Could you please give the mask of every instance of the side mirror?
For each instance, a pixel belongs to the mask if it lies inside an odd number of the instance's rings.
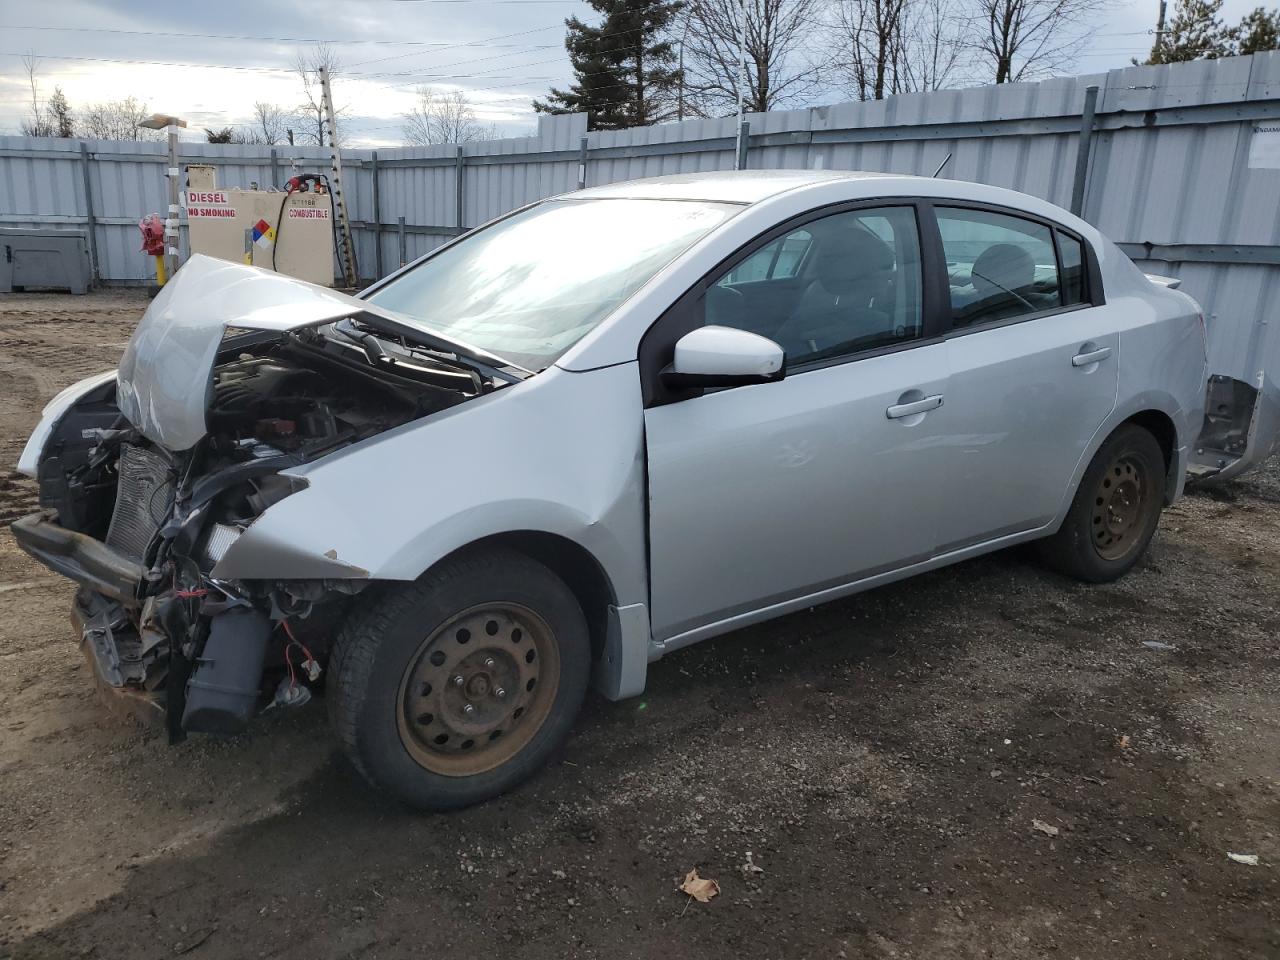
[[[726,387],[757,384],[781,380],[785,375],[785,352],[780,345],[763,336],[740,329],[711,325],[693,330],[679,339],[675,345],[674,360],[662,373],[662,379],[669,388],[684,389],[703,387]]]

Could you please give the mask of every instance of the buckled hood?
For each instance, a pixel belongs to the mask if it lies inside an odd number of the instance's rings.
[[[227,328],[284,331],[370,311],[370,305],[350,296],[266,270],[194,254],[151,303],[130,339],[119,367],[117,401],[122,414],[147,438],[175,452],[192,448],[207,432],[206,411],[212,393],[212,367]]]

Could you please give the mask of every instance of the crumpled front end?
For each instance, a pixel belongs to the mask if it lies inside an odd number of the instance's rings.
[[[379,318],[360,301],[263,271],[201,258],[189,262],[151,305],[129,344],[119,371],[79,383],[50,403],[19,464],[38,479],[41,511],[13,523],[14,538],[31,556],[80,584],[73,612],[84,650],[102,684],[162,717],[175,740],[187,732],[238,732],[265,705],[302,703],[323,669],[331,628],[352,596],[369,584],[367,573],[322,556],[289,570],[289,578],[222,579],[213,573],[223,555],[264,512],[305,487],[306,481],[282,473],[489,391],[495,383],[451,354],[412,343],[401,329],[390,344],[371,344],[368,323]]]

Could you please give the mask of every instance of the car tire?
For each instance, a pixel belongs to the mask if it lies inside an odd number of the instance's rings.
[[[1156,530],[1163,505],[1167,465],[1161,447],[1151,433],[1134,423],[1120,426],[1101,446],[1085,471],[1070,508],[1058,532],[1036,544],[1042,561],[1057,571],[1092,584],[1113,581],[1124,575],[1136,564],[1146,550]]]
[[[511,789],[539,769],[566,739],[588,688],[591,655],[589,633],[581,607],[568,587],[544,565],[514,550],[494,549],[448,559],[413,583],[385,585],[361,599],[336,638],[331,661],[331,723],[345,751],[359,772],[373,785],[422,810],[442,811],[476,804]]]

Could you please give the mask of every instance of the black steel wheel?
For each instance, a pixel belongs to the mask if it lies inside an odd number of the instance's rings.
[[[1088,582],[1106,582],[1117,579],[1133,567],[1146,550],[1156,530],[1163,505],[1165,479],[1168,467],[1162,450],[1150,432],[1135,424],[1126,424],[1117,429],[1102,445],[1087,468],[1065,519],[1057,533],[1039,543],[1040,556],[1051,568]]]
[[[1104,469],[1094,490],[1090,532],[1095,550],[1102,559],[1109,561],[1122,561],[1131,553],[1141,550],[1145,545],[1141,535],[1148,529],[1151,513],[1159,514],[1163,487],[1151,473],[1151,464],[1143,457],[1128,451],[1118,455]]]
[[[537,771],[566,739],[587,689],[590,665],[590,643],[584,615],[571,590],[545,566],[516,551],[495,549],[446,560],[414,583],[387,586],[362,599],[337,638],[331,663],[331,718],[349,758],[368,781],[420,809],[443,810],[470,805],[503,793]]]
[[[559,652],[550,626],[535,611],[517,604],[500,603],[470,608],[444,624],[424,640],[416,656],[406,666],[400,688],[399,732],[405,747],[421,767],[448,776],[468,776],[491,770],[510,760],[528,745],[553,706],[560,673]]]

